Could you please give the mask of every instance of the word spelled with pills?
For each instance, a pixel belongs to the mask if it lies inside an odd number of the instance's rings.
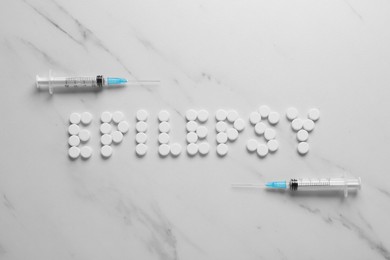
[[[256,135],[264,139],[264,143],[252,138],[246,141],[246,149],[251,153],[257,153],[259,158],[264,158],[270,153],[275,153],[279,148],[279,143],[276,139],[276,132],[274,128],[279,122],[281,117],[279,113],[271,110],[268,106],[263,105],[249,115],[249,122],[252,126]],[[186,122],[186,151],[189,156],[194,156],[198,154],[205,157],[210,151],[210,145],[207,139],[209,132],[205,124],[209,119],[209,112],[203,109],[198,111],[190,108],[185,114]],[[216,153],[221,157],[227,156],[229,148],[227,143],[236,141],[239,137],[240,132],[244,131],[248,123],[234,110],[228,110],[218,109],[215,114],[216,144],[217,142]],[[75,159],[79,158],[88,159],[92,156],[93,151],[91,147],[87,145],[91,136],[90,131],[85,129],[93,120],[92,114],[88,112],[72,113],[69,118],[69,125],[68,130],[69,136],[68,141],[69,147],[68,154],[70,158]],[[100,115],[100,141],[101,145],[100,153],[103,158],[110,158],[113,152],[112,144],[120,144],[129,130],[131,125],[125,120],[125,116],[120,110],[113,113],[105,111]],[[286,110],[286,117],[290,122],[292,130],[296,132],[297,146],[297,152],[301,155],[307,154],[309,150],[308,138],[310,132],[314,130],[315,123],[320,117],[320,111],[315,108],[309,110],[306,118],[300,118],[297,108],[291,107]],[[171,128],[169,121],[171,116],[168,111],[163,110],[158,113],[158,152],[161,158],[170,154],[174,157],[180,156],[183,147],[177,142],[171,142],[170,132]],[[135,152],[138,157],[146,156],[148,149],[148,122],[149,114],[145,109],[136,111],[135,138],[136,145]]]

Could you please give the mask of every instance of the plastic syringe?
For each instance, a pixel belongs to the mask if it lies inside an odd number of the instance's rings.
[[[344,192],[344,196],[347,197],[350,190],[361,190],[361,178],[359,177],[357,178],[304,178],[290,179],[290,181],[274,181],[265,183],[265,187],[259,184],[232,184],[232,188],[261,188],[274,189],[296,191],[324,191],[339,190]]]

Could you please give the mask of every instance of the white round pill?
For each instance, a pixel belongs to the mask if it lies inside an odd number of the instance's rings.
[[[238,132],[235,128],[229,128],[226,133],[227,133],[227,136],[230,141],[235,141],[238,137],[239,133]]]
[[[196,131],[196,133],[200,139],[206,138],[208,134],[208,129],[204,126],[199,126]]]
[[[140,121],[136,123],[136,131],[139,132],[146,132],[148,128],[148,124],[147,123],[143,121]]]
[[[102,123],[110,123],[112,119],[112,114],[110,112],[106,111],[101,114],[101,118],[100,118]]]
[[[146,143],[146,142],[148,138],[146,134],[144,133],[137,133],[135,138],[136,142],[136,143],[140,144],[142,143]]]
[[[158,118],[160,122],[164,122],[169,121],[170,117],[170,113],[169,112],[165,110],[161,110],[158,114]]]
[[[70,136],[68,140],[68,144],[71,146],[78,146],[80,143],[80,139],[77,135],[73,135],[71,136]]]
[[[170,152],[170,146],[167,144],[163,144],[159,145],[158,151],[161,156],[167,156]]]
[[[198,113],[197,111],[193,109],[190,109],[186,111],[186,115],[185,115],[187,120],[190,121],[195,121],[197,119]]]
[[[79,157],[80,155],[80,149],[77,147],[73,146],[69,148],[68,152],[68,156],[73,159],[75,159]]]
[[[210,147],[209,143],[205,142],[203,142],[199,144],[198,147],[199,152],[201,155],[205,155],[209,153],[210,149]]]
[[[268,153],[268,149],[267,145],[263,144],[259,144],[257,148],[257,154],[261,157],[265,157]]]
[[[270,112],[268,118],[269,123],[273,125],[277,124],[278,123],[280,118],[280,114],[277,112],[272,111],[274,112]]]
[[[306,142],[301,142],[298,144],[298,148],[297,149],[299,154],[303,155],[307,153],[309,150],[309,144]]]
[[[309,132],[313,130],[315,126],[315,123],[310,119],[305,119],[303,122],[303,128],[307,131]]]
[[[100,140],[102,145],[110,145],[112,142],[112,136],[109,134],[105,134],[101,136]]]
[[[298,111],[295,107],[292,107],[288,108],[286,112],[286,116],[289,121],[291,121],[297,118],[298,116]]]
[[[135,150],[137,155],[140,156],[144,156],[146,153],[148,148],[147,145],[143,144],[145,143],[141,143],[136,145],[136,149]]]
[[[240,132],[244,130],[245,128],[245,121],[243,119],[239,118],[238,119],[234,121],[234,128],[238,131]]]
[[[113,131],[111,135],[112,137],[112,141],[117,144],[122,142],[123,138],[123,133],[120,131],[114,131],[114,133]]]
[[[264,138],[269,141],[270,140],[275,139],[276,135],[276,131],[275,130],[271,128],[267,128],[264,133]]]
[[[92,156],[92,152],[93,152],[92,148],[88,146],[83,146],[80,150],[80,154],[82,158],[87,159],[91,157]]]
[[[198,139],[198,135],[194,132],[191,132],[187,134],[186,139],[188,143],[196,143]]]
[[[215,115],[217,121],[222,121],[226,120],[227,116],[227,114],[228,114],[226,110],[221,109],[217,110],[217,111]]]
[[[81,115],[81,122],[85,125],[89,125],[92,121],[93,117],[91,113],[87,112],[83,112]]]
[[[90,138],[90,132],[88,130],[84,129],[80,130],[80,131],[78,135],[81,141],[83,142],[87,142]]]
[[[77,135],[80,131],[80,127],[76,124],[71,124],[68,128],[68,133],[71,135]]]
[[[187,153],[192,156],[193,156],[198,153],[198,145],[194,143],[189,143],[187,146]]]
[[[190,121],[186,123],[186,128],[188,132],[195,132],[198,126],[197,122],[195,121]]]
[[[308,118],[314,121],[317,121],[320,117],[320,112],[317,108],[313,108],[309,110],[308,114]]]
[[[303,125],[303,120],[299,118],[297,118],[293,120],[291,124],[292,129],[295,131],[300,131],[298,130],[302,129]]]
[[[249,117],[249,120],[252,125],[254,125],[260,122],[261,121],[261,117],[260,113],[256,112],[252,112]]]
[[[226,131],[228,126],[226,122],[222,121],[220,121],[216,123],[216,131],[219,132],[224,132]]]
[[[124,119],[124,115],[121,111],[117,111],[115,112],[114,112],[112,116],[112,121],[113,119],[114,123],[118,124],[120,122]]]
[[[169,123],[165,121],[164,121],[160,123],[158,127],[160,132],[163,133],[168,133],[170,131],[170,127],[171,128]]]
[[[303,142],[308,140],[309,134],[306,130],[301,129],[301,131],[300,129],[297,133],[297,137],[296,135],[298,141]]]
[[[225,132],[221,132],[216,135],[216,139],[217,143],[226,143],[228,139],[228,137],[226,133]]]
[[[201,122],[206,122],[208,120],[209,116],[209,112],[206,110],[203,109],[199,111],[198,114],[198,120]]]
[[[181,153],[182,149],[182,147],[179,143],[175,143],[171,145],[171,147],[170,151],[173,156],[177,156]]]
[[[239,115],[237,111],[233,110],[230,110],[227,115],[227,120],[232,123],[234,123],[234,121],[238,119]]]
[[[264,133],[267,127],[266,124],[262,123],[264,122],[260,122],[255,125],[255,129],[254,129],[256,134],[259,135],[265,134]]]
[[[81,115],[78,113],[71,113],[69,117],[69,122],[72,124],[79,124],[81,119]]]
[[[260,144],[254,139],[249,139],[246,144],[246,147],[249,152],[253,152],[257,150],[257,146]]]
[[[279,146],[279,142],[277,140],[273,139],[271,141],[270,139],[267,143],[268,150],[271,152],[274,152],[278,150]]]
[[[112,129],[112,128],[111,124],[107,123],[102,123],[104,124],[101,124],[100,128],[100,132],[103,134],[107,134],[111,133]]]
[[[158,137],[158,142],[161,144],[168,144],[170,139],[169,135],[166,133],[160,133]]]
[[[146,121],[148,118],[148,112],[145,110],[141,110],[143,109],[139,110],[136,113],[136,119],[139,121]]]
[[[271,110],[268,106],[264,105],[260,106],[258,110],[262,118],[267,118],[269,115],[271,111]]]
[[[110,157],[111,156],[113,151],[111,146],[107,145],[105,145],[101,147],[100,152],[101,150],[101,155],[106,158]]]
[[[228,146],[226,144],[222,143],[217,145],[217,149],[216,150],[218,155],[221,156],[225,156],[228,152]]]
[[[125,121],[121,121],[118,125],[118,127],[117,125],[119,131],[123,134],[127,133],[130,127],[129,123]]]

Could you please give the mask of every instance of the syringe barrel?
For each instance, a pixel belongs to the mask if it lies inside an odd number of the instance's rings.
[[[48,76],[50,77],[42,77],[36,76],[36,84],[37,88],[45,88],[49,89],[49,92],[52,93],[54,88],[60,87],[77,89],[84,88],[95,89],[103,87],[105,81],[104,77],[100,75],[95,77],[54,77]]]

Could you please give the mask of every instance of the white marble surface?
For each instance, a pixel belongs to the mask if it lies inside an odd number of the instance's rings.
[[[289,1],[144,1],[75,1],[1,0],[0,7],[1,150],[0,171],[0,259],[329,259],[390,259],[390,167],[388,162],[390,141],[389,93],[390,71],[390,2],[357,0]],[[310,107],[320,107],[322,116],[310,138],[311,149],[307,157],[297,155],[294,135],[284,118],[276,128],[281,147],[277,153],[263,160],[245,151],[245,141],[255,135],[249,126],[231,147],[227,158],[218,158],[215,153],[214,131],[208,136],[213,149],[208,156],[191,158],[184,154],[177,158],[159,159],[156,146],[157,130],[156,113],[163,108],[172,113],[173,140],[185,144],[184,112],[190,108],[206,108],[213,114],[219,108],[235,108],[245,120],[262,103],[283,114],[288,106],[295,106],[304,114]],[[260,190],[231,190],[230,184],[236,182],[255,182],[301,176],[316,177],[341,175],[361,176],[363,180],[362,192],[344,199],[336,194],[307,196],[271,193]],[[130,131],[121,145],[114,147],[113,157],[104,161],[99,155],[98,115],[105,110],[122,110],[134,128],[134,112],[142,107],[151,113],[149,151],[144,159],[134,156],[134,130]],[[162,79],[162,86],[146,88],[138,86],[106,91],[49,95],[34,89],[35,74],[45,74],[50,68],[58,75],[94,75],[99,73],[144,79]],[[96,117],[91,126],[94,154],[89,161],[71,161],[67,156],[67,117],[74,111],[89,111]],[[207,126],[212,130],[215,122],[209,119]]]

